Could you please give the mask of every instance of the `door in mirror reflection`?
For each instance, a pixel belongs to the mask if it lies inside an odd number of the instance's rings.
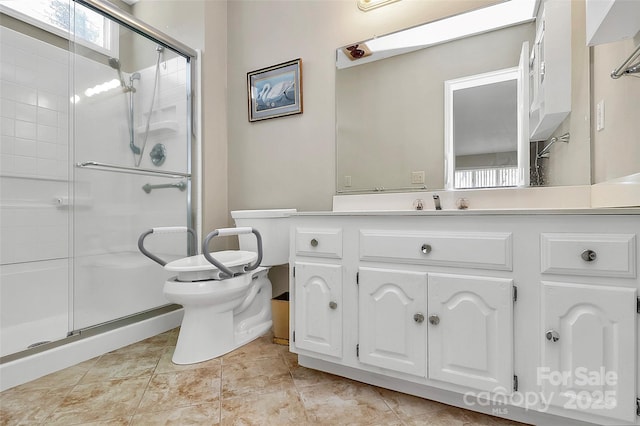
[[[522,52],[520,66],[445,81],[445,180],[447,189],[461,189],[523,186],[528,185],[528,80],[525,75],[528,43],[524,43]]]

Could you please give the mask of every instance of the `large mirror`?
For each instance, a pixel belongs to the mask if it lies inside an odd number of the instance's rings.
[[[338,48],[336,79],[337,194],[382,191],[397,191],[454,189],[455,185],[446,182],[452,170],[447,170],[445,136],[445,82],[517,67],[520,61],[523,42],[534,47],[536,40],[535,12],[528,2],[511,1],[499,4],[526,4],[528,19],[519,16],[511,24],[500,23],[491,28],[471,29],[472,35],[448,34],[450,41],[440,40],[426,44],[407,42],[406,34],[416,33],[414,28],[374,39]],[[571,113],[558,127],[558,132],[572,134],[571,143],[589,145],[589,98],[572,96]],[[572,89],[575,94],[588,93],[589,81],[583,74],[588,72],[588,52],[583,38],[575,37],[571,44],[573,62],[572,73],[580,72],[580,78],[574,78]],[[572,184],[590,184],[590,158],[588,148],[580,150],[585,155],[572,157],[569,169],[574,174],[564,179],[544,183],[555,185]],[[572,2],[571,33],[584,34],[584,2]],[[531,141],[528,138],[520,147],[520,154],[531,151],[531,158],[545,146],[545,140]],[[387,37],[403,41],[403,46],[388,50],[378,47],[385,44]],[[461,26],[451,24],[449,18],[435,22],[440,29]],[[518,186],[528,181],[528,177],[520,174]],[[488,13],[496,6],[483,9]]]

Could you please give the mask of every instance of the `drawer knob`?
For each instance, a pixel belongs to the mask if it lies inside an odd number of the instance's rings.
[[[434,325],[438,325],[440,321],[440,317],[439,319],[438,315],[430,315],[428,319],[430,323],[430,324]]]
[[[337,307],[338,306],[336,302],[334,301],[330,301],[329,306],[330,309],[335,310]]]
[[[318,245],[318,240],[314,238],[312,240],[311,238],[310,245],[313,247],[317,247]]]
[[[552,342],[557,342],[560,338],[559,333],[556,331],[551,329],[546,332],[546,339]]]
[[[421,247],[421,252],[424,254],[428,254],[430,253],[432,249],[431,245],[424,243]]]
[[[421,313],[417,313],[415,314],[414,314],[413,318],[416,323],[421,324],[424,320],[425,318],[423,314]]]
[[[590,262],[596,260],[597,256],[596,252],[592,250],[586,250],[581,253],[581,258],[585,261]]]

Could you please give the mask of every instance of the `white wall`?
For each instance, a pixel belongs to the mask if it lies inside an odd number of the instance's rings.
[[[632,76],[624,76],[616,80],[610,78],[610,73],[624,62],[640,43],[640,32],[632,39],[605,44],[594,47],[593,54],[593,79],[592,112],[595,117],[595,110],[597,103],[603,101],[605,113],[605,125],[603,131],[597,131],[594,124],[592,131],[593,137],[592,143],[594,155],[592,178],[594,183],[599,183],[640,172],[640,82],[639,73]]]
[[[489,1],[406,0],[364,13],[357,9],[355,0],[323,1],[265,1],[231,0],[228,4],[228,82],[229,209],[294,207],[300,210],[330,210],[335,187],[335,49],[339,46],[380,35],[480,6]],[[299,57],[303,60],[303,114],[251,123],[247,119],[246,73]]]

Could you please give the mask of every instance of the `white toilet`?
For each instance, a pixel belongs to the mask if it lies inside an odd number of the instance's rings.
[[[209,260],[202,254],[174,261],[163,265],[166,270],[178,274],[165,283],[163,292],[167,300],[184,306],[184,315],[175,351],[172,360],[175,364],[193,364],[221,356],[265,334],[272,326],[271,307],[272,287],[267,274],[270,266],[288,263],[289,247],[289,225],[287,219],[296,209],[278,209],[274,210],[248,210],[231,212],[238,228],[216,230],[213,236],[238,235],[240,250],[230,250],[210,253]],[[262,241],[262,254],[258,253],[257,236],[251,235],[253,229],[258,231]],[[161,264],[161,259],[151,257],[139,242],[139,246],[144,254]],[[155,228],[155,232],[172,232],[161,230],[179,228]],[[262,258],[260,266],[254,267],[261,254]],[[225,275],[223,269],[231,272],[236,276]],[[204,246],[208,245],[212,232],[204,242]],[[217,267],[211,261],[223,264]],[[147,234],[143,234],[142,241]]]

